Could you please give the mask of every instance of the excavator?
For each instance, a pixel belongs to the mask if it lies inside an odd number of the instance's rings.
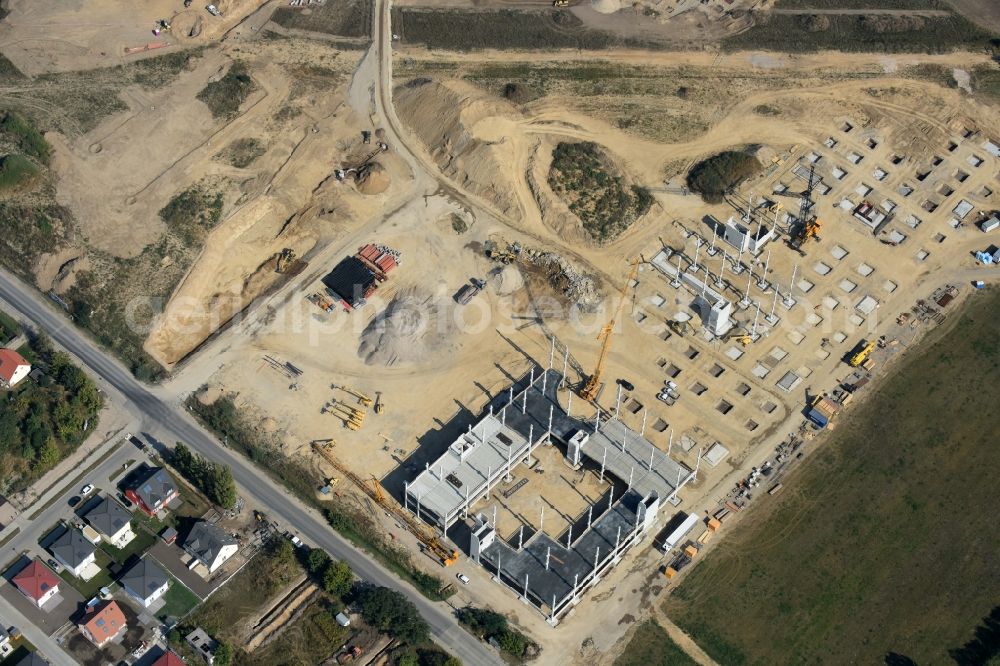
[[[336,169],[334,173],[337,180],[342,182],[349,174],[355,174],[360,177],[369,167],[369,163],[379,154],[388,150],[388,145],[383,142],[379,142],[376,149],[373,150],[364,157],[356,167],[352,167],[345,169]]]
[[[591,402],[596,399],[610,348],[612,337],[617,321],[620,317],[624,307],[630,286],[637,276],[640,261],[638,258],[633,260],[628,276],[621,288],[619,299],[614,315],[602,329],[597,338],[602,341],[601,348],[595,370],[579,393],[580,397]]]
[[[686,335],[692,331],[692,326],[689,321],[685,320],[672,319],[667,321],[668,327],[676,334],[682,337]]]
[[[341,464],[330,448],[329,444],[318,442],[312,442],[313,449],[338,471],[342,477],[349,480],[368,497],[372,499],[418,539],[425,549],[438,559],[443,566],[450,566],[456,563],[460,556],[459,551],[450,549],[443,544],[438,537],[431,532],[404,508],[382,491],[381,486],[375,477],[363,478]]]
[[[296,257],[296,254],[292,248],[284,248],[280,252],[275,254],[276,265],[275,270],[276,273],[283,273],[290,263],[294,261]]]
[[[724,341],[733,340],[745,347],[749,346],[753,342],[753,338],[744,328],[734,327],[721,338]]]
[[[502,264],[510,264],[516,260],[521,251],[521,246],[517,243],[509,243],[503,236],[495,235],[489,238],[484,245],[484,250],[487,257],[496,262]]]

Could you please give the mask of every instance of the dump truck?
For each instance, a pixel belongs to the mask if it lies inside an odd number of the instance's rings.
[[[462,286],[453,298],[460,305],[466,305],[485,288],[486,284],[485,282],[476,278],[472,278],[469,283]]]

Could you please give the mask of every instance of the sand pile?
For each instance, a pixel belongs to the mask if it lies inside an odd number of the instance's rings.
[[[417,79],[395,89],[394,98],[399,115],[425,146],[443,173],[466,189],[486,199],[495,205],[505,214],[520,218],[521,214],[508,167],[515,162],[512,142],[480,140],[473,136],[470,130],[479,122],[494,117],[513,117],[512,110],[502,103],[488,98],[482,92],[470,85],[455,81],[443,83],[426,79]]]
[[[381,194],[388,188],[391,181],[390,175],[380,163],[376,162],[372,162],[359,172],[355,182],[357,188],[362,194],[371,195]]]
[[[358,352],[359,357],[368,365],[391,366],[400,363],[416,363],[424,361],[436,354],[452,348],[450,340],[454,325],[447,309],[447,301],[433,296],[428,292],[418,287],[412,287],[399,292],[384,310],[362,332]]]
[[[510,295],[520,290],[524,287],[524,278],[521,272],[516,265],[509,264],[498,270],[494,284],[496,285],[496,291],[498,295]]]

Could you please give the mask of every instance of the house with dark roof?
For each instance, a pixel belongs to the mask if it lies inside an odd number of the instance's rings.
[[[90,564],[94,564],[96,559],[94,544],[89,540],[78,530],[74,528],[69,528],[48,546],[55,559],[75,576],[82,577]]]
[[[183,549],[193,556],[207,568],[213,574],[219,567],[236,553],[238,549],[238,541],[225,531],[213,524],[204,521],[200,521],[195,524],[183,545]]]
[[[142,511],[151,516],[162,510],[166,509],[168,504],[179,496],[178,488],[168,473],[161,467],[147,467],[143,472],[139,474],[132,486],[125,491],[126,496],[133,502],[137,504]]]
[[[102,501],[87,513],[85,517],[90,526],[100,535],[102,539],[120,549],[133,540],[135,535],[130,526],[131,514],[118,503],[109,497],[105,496]]]
[[[83,635],[100,648],[124,633],[127,629],[127,619],[116,601],[104,601],[93,606],[88,609],[78,625],[79,629]]]
[[[44,604],[58,594],[59,578],[36,557],[30,564],[15,575],[12,581],[21,593],[34,603],[37,607],[42,608]]]
[[[119,582],[127,593],[147,609],[167,592],[169,585],[169,577],[155,561],[148,557],[144,557],[132,567],[120,578]]]
[[[5,348],[0,350],[0,388],[12,388],[27,376],[31,370],[31,365],[19,353],[14,350]]]
[[[31,652],[18,662],[15,666],[50,666],[50,662],[41,657],[37,652]]]

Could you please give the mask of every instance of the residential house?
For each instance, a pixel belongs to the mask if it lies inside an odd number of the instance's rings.
[[[6,658],[13,650],[11,643],[10,635],[4,627],[0,625],[0,661]]]
[[[193,556],[205,566],[212,574],[238,551],[238,541],[229,534],[217,526],[204,521],[200,521],[195,524],[183,545],[183,549]]]
[[[69,528],[48,547],[56,560],[77,577],[82,577],[88,566],[96,562],[94,544],[83,535],[81,531],[74,528]]]
[[[211,638],[202,628],[198,627],[185,637],[186,642],[190,645],[193,650],[200,655],[211,666],[214,662],[214,655],[218,645],[217,641]]]
[[[132,532],[130,522],[132,515],[117,502],[106,496],[101,502],[87,513],[85,517],[90,526],[100,535],[103,540],[120,549],[133,540],[136,535]]]
[[[100,648],[124,633],[127,629],[127,619],[116,601],[103,601],[89,608],[77,626],[83,635]]]
[[[37,652],[31,652],[18,662],[15,666],[50,666],[50,662],[41,657]]]
[[[31,370],[31,365],[16,351],[9,349],[0,349],[0,388],[11,389],[27,376]]]
[[[151,666],[185,666],[185,662],[174,652],[168,650],[151,664]]]
[[[168,591],[169,583],[169,577],[155,561],[147,557],[142,559],[132,567],[120,578],[119,582],[128,594],[140,603],[144,608],[148,608]]]
[[[47,602],[58,593],[59,581],[58,577],[37,558],[13,577],[13,582],[18,589],[40,609]]]
[[[148,467],[139,473],[133,485],[125,491],[126,496],[148,515],[153,516],[158,512],[167,508],[167,505],[179,496],[178,488],[168,473],[162,467]]]

